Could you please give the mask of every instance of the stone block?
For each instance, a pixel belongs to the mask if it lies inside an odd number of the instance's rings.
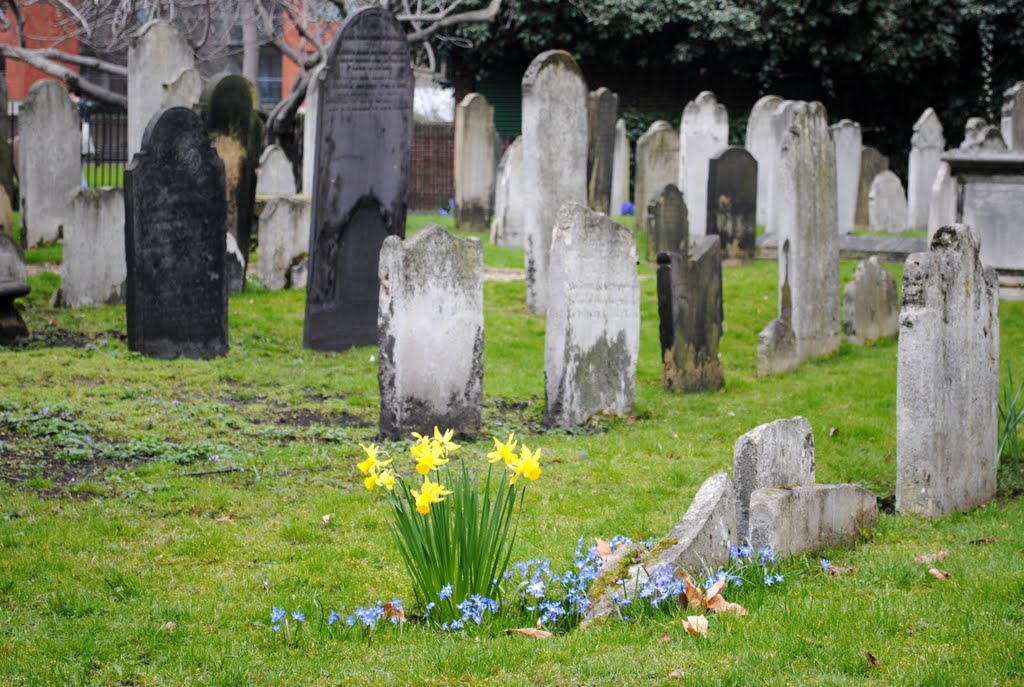
[[[840,544],[854,545],[863,533],[877,525],[877,497],[867,489],[854,484],[818,484],[788,488],[768,487],[755,490],[750,497],[750,544],[756,549],[769,545],[779,557],[792,556]]]
[[[122,188],[81,188],[75,192],[71,201],[65,231],[60,296],[61,303],[67,307],[75,307],[124,303],[125,298],[127,270],[124,235],[125,227],[125,203]]]

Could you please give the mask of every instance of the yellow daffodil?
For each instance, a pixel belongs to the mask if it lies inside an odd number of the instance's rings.
[[[376,469],[371,467],[371,468],[367,473],[364,479],[364,485],[368,490],[372,491],[377,485],[377,474]]]
[[[385,470],[375,477],[375,485],[383,487],[389,491],[393,491],[396,481],[396,480],[393,474],[390,470]]]
[[[432,482],[426,476],[420,490],[410,490],[415,500],[417,512],[424,515],[428,514],[433,503],[441,503],[445,497],[453,492],[445,489],[440,483]]]
[[[513,438],[513,433],[510,433],[507,441],[503,443],[495,437],[493,439],[495,446],[495,450],[487,455],[489,462],[493,463],[503,459],[507,466],[519,457],[514,453],[517,443]]]
[[[368,457],[363,461],[357,464],[357,467],[363,475],[368,475],[375,470],[376,467],[382,467],[391,463],[391,459],[384,461],[377,460],[377,457],[380,452],[377,446],[371,443],[370,446],[359,444]]]
[[[416,460],[416,469],[419,474],[426,476],[432,470],[448,462],[448,459],[442,458],[442,449],[433,442],[428,441],[424,443],[418,443],[410,449]]]
[[[519,477],[521,475],[532,481],[538,479],[541,473],[541,468],[539,464],[540,459],[541,449],[539,449],[535,452],[531,452],[524,444],[522,447],[522,455],[513,461],[508,466],[513,473],[510,479],[510,484],[515,484]]]
[[[434,440],[446,454],[453,452],[462,446],[451,441],[454,435],[454,429],[449,429],[442,435],[436,425],[434,428]]]

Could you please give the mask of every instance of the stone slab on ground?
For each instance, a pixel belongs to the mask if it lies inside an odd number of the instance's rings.
[[[848,234],[839,236],[840,257],[844,260],[856,260],[867,259],[874,255],[885,261],[902,263],[910,254],[927,250],[928,240],[920,237],[884,236],[867,236]],[[758,259],[777,259],[778,247],[777,235],[766,233],[759,237],[757,255]]]
[[[750,545],[755,548],[770,546],[778,557],[791,556],[840,544],[852,545],[856,543],[863,532],[877,525],[877,497],[870,491],[858,485],[848,484],[817,484],[788,488],[768,487],[756,490],[750,496]]]

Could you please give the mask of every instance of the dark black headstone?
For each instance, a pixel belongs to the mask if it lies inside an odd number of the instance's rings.
[[[616,126],[618,115],[618,95],[606,88],[602,87],[588,94],[588,197],[590,209],[610,215],[612,177]]]
[[[754,260],[756,249],[757,160],[745,149],[734,145],[724,150],[709,160],[707,224],[708,234],[718,234],[724,255],[728,259],[745,261]]]
[[[210,358],[228,353],[227,286],[225,277],[226,223],[224,167],[199,116],[187,108],[175,107],[159,111],[146,127],[140,150],[125,171],[125,225],[127,272],[128,349],[159,358]]]
[[[724,385],[723,373],[718,354],[723,318],[721,250],[717,236],[705,236],[695,240],[688,255],[671,252],[658,254],[657,288],[664,384],[667,389],[688,392],[719,389]]]
[[[646,218],[647,224],[647,260],[653,262],[660,253],[669,252],[686,253],[688,241],[688,212],[681,192],[673,183],[664,187],[648,205]]]
[[[406,197],[413,119],[413,82],[409,50],[404,31],[391,13],[379,7],[369,7],[349,16],[337,33],[320,76],[311,232],[304,335],[305,347],[330,352],[376,344],[379,289],[378,265],[381,246],[387,235],[405,236]]]
[[[14,299],[26,295],[30,292],[23,255],[19,247],[8,234],[0,232],[0,345],[5,346],[11,345],[20,339],[28,336],[29,332],[14,303]]]

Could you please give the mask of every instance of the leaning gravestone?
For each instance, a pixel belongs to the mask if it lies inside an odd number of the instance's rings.
[[[630,142],[627,135],[625,122],[622,118],[616,121],[611,188],[611,199],[610,214],[614,216],[622,215],[622,204],[630,201]]]
[[[28,336],[29,332],[14,303],[14,299],[27,295],[30,291],[23,254],[10,235],[0,233],[0,346],[9,346]]]
[[[945,146],[942,126],[933,108],[927,108],[914,125],[908,167],[907,201],[908,207],[907,229],[926,229],[928,221],[928,212],[931,196],[931,191]]]
[[[266,147],[260,157],[256,188],[256,195],[290,196],[297,192],[293,170],[291,162],[282,148],[275,144]]]
[[[886,232],[901,232],[906,230],[907,208],[907,202],[902,183],[897,175],[891,171],[885,170],[876,176],[872,182],[869,194],[869,227],[871,231]]]
[[[697,237],[687,253],[663,252],[658,255],[657,288],[664,385],[666,389],[689,392],[720,389],[725,383],[718,353],[723,321],[721,247],[716,236]]]
[[[259,282],[268,290],[279,290],[287,288],[305,288],[305,264],[308,257],[308,246],[311,211],[310,199],[306,196],[279,196],[268,201],[260,216],[260,237],[257,248],[258,254],[257,266]]]
[[[525,260],[528,313],[544,313],[548,303],[549,262],[552,231],[559,209],[566,203],[587,203],[586,163],[587,159],[587,88],[580,69],[569,53],[557,49],[539,54],[531,63],[522,79],[522,102],[525,218],[524,223]]]
[[[710,158],[728,146],[729,130],[728,114],[724,106],[719,104],[712,92],[704,91],[685,106],[681,120],[680,131],[679,185],[687,205],[690,233],[694,236],[708,235],[707,216],[708,165]]]
[[[77,110],[64,88],[59,82],[47,79],[36,82],[31,88],[19,111],[19,150],[18,169],[23,245],[28,247],[57,239],[66,220],[71,196],[81,185],[81,144],[80,123]]]
[[[129,349],[156,358],[210,358],[228,353],[227,287],[225,275],[225,237],[224,166],[211,144],[200,116],[186,108],[178,107],[159,111],[143,135],[142,147],[125,170],[125,251],[127,263],[126,315]]]
[[[593,212],[579,204],[566,204],[559,212],[553,232],[551,252],[551,276],[545,340],[545,380],[546,402],[545,423],[549,426],[569,426],[581,424],[597,413],[624,414],[631,409],[634,397],[639,347],[640,294],[635,243],[629,230],[603,215]]]
[[[773,178],[780,142],[775,136],[771,124],[774,113],[783,102],[783,98],[773,95],[767,95],[760,98],[753,107],[748,119],[745,140],[745,146],[758,163],[757,200],[756,222],[765,227],[769,222],[769,197],[773,190]]]
[[[588,154],[587,169],[589,206],[594,210],[609,215],[619,211],[611,203],[614,156],[616,141],[616,125],[618,114],[618,95],[602,86],[588,95]]]
[[[758,163],[748,151],[737,146],[727,148],[709,160],[707,224],[709,233],[719,237],[725,258],[740,261],[752,261],[756,252],[756,215],[758,184]]]
[[[686,253],[688,249],[688,232],[686,207],[680,190],[673,184],[666,185],[649,205],[646,212],[647,245],[646,256],[648,261],[654,262],[660,253],[667,252]]]
[[[494,215],[491,228],[491,242],[498,246],[522,248],[524,244],[523,239],[523,227],[524,219],[522,171],[523,167],[522,150],[522,138],[518,136],[506,150],[502,157],[498,167],[494,206]]]
[[[454,177],[456,208],[455,219],[457,229],[482,232],[489,229],[491,221],[495,188],[495,136],[494,109],[483,95],[470,92],[455,108],[454,143]]]
[[[437,225],[430,225],[405,242],[396,236],[387,237],[382,247],[380,261],[379,359],[380,413],[380,433],[383,438],[396,439],[414,431],[427,434],[435,425],[473,436],[478,433],[481,425],[484,333],[483,294],[483,255],[481,243],[477,238],[458,239]]]
[[[1002,136],[1008,148],[1012,150],[1024,150],[1024,81],[1019,81],[1005,91],[1001,114],[1001,130]]]
[[[896,337],[899,329],[899,307],[897,301],[895,280],[884,267],[877,256],[873,256],[858,263],[853,280],[848,283],[844,290],[843,307],[843,328],[847,341],[852,344],[861,345],[885,338]]]
[[[991,499],[996,494],[999,373],[998,285],[994,269],[981,264],[979,238],[968,225],[954,225],[941,228],[931,240],[929,252],[909,255],[903,274],[903,307],[900,316],[897,379],[897,455],[896,510],[935,518],[951,511],[971,509]]]
[[[862,140],[860,124],[844,118],[831,127],[836,153],[838,214],[840,234],[850,234],[854,229],[861,162]]]
[[[380,7],[368,7],[348,16],[336,35],[320,75],[316,146],[317,161],[312,192],[313,202],[304,337],[305,347],[322,351],[342,351],[354,346],[376,345],[379,289],[378,264],[381,246],[388,235],[404,236],[408,177],[413,121],[413,78],[406,35],[392,14]]]
[[[138,152],[144,132],[151,119],[161,107],[164,96],[164,84],[173,83],[179,76],[182,70],[194,67],[194,52],[186,39],[170,21],[158,19],[146,24],[130,41],[127,56],[128,74],[127,83],[128,115],[128,159]]]
[[[635,207],[635,227],[646,227],[647,206],[667,184],[677,184],[679,172],[679,134],[666,122],[658,120],[638,139],[636,151],[636,171],[634,197]]]
[[[121,188],[80,188],[74,194],[71,201],[65,231],[60,293],[60,304],[71,308],[92,305],[120,304],[124,302],[126,283],[125,230],[125,209],[124,194]]]
[[[204,88],[203,80],[198,70],[192,67],[187,67],[180,70],[176,76],[162,85],[162,93],[160,102],[161,108],[180,106],[194,109],[199,106]]]
[[[889,159],[873,147],[863,147],[861,153],[861,159],[855,220],[855,226],[865,228],[869,226],[869,198],[871,185],[877,175],[882,172],[889,169]]]

